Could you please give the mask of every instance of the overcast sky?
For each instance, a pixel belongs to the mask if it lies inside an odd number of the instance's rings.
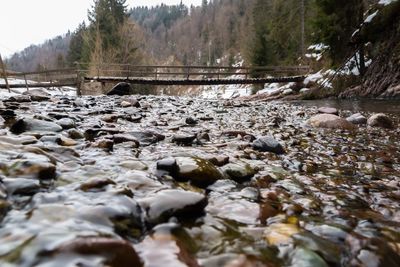
[[[15,52],[20,51],[32,44],[38,44],[48,39],[65,33],[69,30],[73,31],[81,22],[87,18],[87,12],[94,0],[0,0],[0,54],[6,57]],[[126,0],[129,7],[146,5],[150,6],[162,3],[169,4],[179,4],[181,0]],[[182,2],[187,5],[199,5],[202,0],[183,0]]]

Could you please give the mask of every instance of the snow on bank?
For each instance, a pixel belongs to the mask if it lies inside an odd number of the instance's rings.
[[[380,0],[378,4],[386,6],[392,3],[398,1],[396,0]]]
[[[57,88],[59,87],[46,88],[34,87],[35,83],[34,81],[28,81],[29,88],[30,90],[39,89],[43,92],[51,96],[75,96],[77,95],[76,90],[77,92],[76,88],[70,87],[63,87]],[[0,99],[5,99],[13,96],[20,95],[27,91],[27,89],[25,88],[12,88],[10,93],[7,89],[0,89]],[[9,84],[12,85],[25,85],[25,81],[18,79],[10,78],[8,79],[7,79]],[[0,84],[5,84],[5,80],[0,78]]]

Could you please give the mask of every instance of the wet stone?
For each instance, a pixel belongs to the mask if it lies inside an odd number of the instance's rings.
[[[76,126],[75,121],[73,119],[67,118],[62,118],[57,121],[57,124],[61,126],[64,129],[68,129],[75,128]]]
[[[157,168],[158,170],[162,170],[170,172],[172,174],[178,175],[177,174],[177,173],[179,169],[177,162],[175,158],[167,158],[157,161]]]
[[[10,131],[15,134],[20,134],[24,132],[30,131],[35,132],[58,132],[62,131],[62,127],[55,123],[47,121],[32,119],[31,119],[24,118],[17,121],[11,126]]]
[[[13,195],[33,195],[40,191],[40,186],[39,181],[30,179],[18,178],[12,178],[10,179],[5,179],[4,178],[3,183],[7,190],[8,194]]]
[[[146,213],[146,220],[149,224],[153,225],[168,221],[172,217],[191,219],[195,219],[204,215],[204,209],[207,204],[207,198],[202,194],[187,191],[167,189],[156,193],[151,197],[144,198],[139,202],[141,206]]]
[[[172,139],[172,142],[177,144],[180,145],[188,146],[192,145],[193,141],[196,139],[196,135],[188,134],[176,134],[178,135],[174,135]]]
[[[359,113],[357,113],[350,116],[351,117],[346,118],[346,120],[354,124],[359,125],[365,125],[367,122],[367,118],[361,114]]]
[[[93,178],[81,184],[80,187],[81,190],[87,192],[85,191],[96,190],[102,190],[102,188],[108,185],[115,185],[115,182],[110,179],[104,178]]]
[[[235,163],[230,163],[226,165],[222,168],[222,172],[228,177],[233,180],[237,182],[243,182],[248,180],[252,178],[256,173],[256,172],[249,164],[242,162],[233,162]]]
[[[13,177],[20,177],[38,179],[43,180],[56,179],[56,166],[51,163],[37,160],[26,160],[20,159],[22,160],[15,160],[8,166],[7,171],[8,176]]]
[[[200,158],[192,157],[194,158],[188,157],[177,157],[176,160],[178,167],[178,171],[173,177],[175,180],[184,182],[188,181],[192,184],[199,187],[206,187],[212,184],[218,180],[223,178],[221,172],[210,162],[206,160]]]
[[[272,137],[264,136],[255,140],[252,144],[253,149],[258,151],[265,152],[271,152],[280,155],[285,153],[285,151],[282,145],[276,140]]]
[[[115,144],[125,143],[126,142],[133,142],[135,147],[139,147],[140,144],[138,140],[133,136],[126,134],[115,134],[117,135],[113,135],[113,139]]]

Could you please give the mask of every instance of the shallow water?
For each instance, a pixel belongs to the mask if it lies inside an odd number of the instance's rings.
[[[308,107],[331,107],[336,108],[340,110],[348,110],[354,112],[366,112],[383,113],[387,113],[399,115],[400,113],[400,100],[388,100],[366,99],[322,99],[320,100],[296,101],[292,102],[297,105],[300,105]]]
[[[103,96],[76,98],[61,97],[39,102],[20,102],[16,99],[5,102],[0,111],[4,121],[0,131],[0,266],[7,266],[210,266],[400,266],[400,188],[399,115],[394,102],[379,102],[379,108],[389,113],[396,126],[394,130],[361,126],[355,131],[317,129],[307,126],[306,121],[317,113],[316,106],[332,106],[333,102],[268,103],[258,102],[220,101],[167,97],[141,96],[127,98]],[[254,139],[268,135],[280,144],[285,153],[262,152],[252,146]],[[341,101],[341,117],[360,110],[367,118],[376,107]],[[133,106],[122,108],[121,101],[130,102]]]

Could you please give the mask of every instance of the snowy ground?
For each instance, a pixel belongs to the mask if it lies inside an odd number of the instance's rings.
[[[30,90],[37,89],[39,89],[44,92],[52,96],[58,96],[62,95],[69,96],[76,96],[76,88],[70,87],[65,87],[57,88],[59,87],[49,88],[42,88],[34,87],[35,82],[31,81],[28,81],[29,87]],[[27,89],[25,88],[15,88],[10,90],[12,92],[10,92],[6,89],[0,89],[0,99],[3,99],[11,97],[11,96],[20,95],[27,91]],[[21,84],[25,85],[25,81],[19,79],[9,78],[8,81],[9,84]],[[5,84],[5,80],[0,78],[0,84]]]

